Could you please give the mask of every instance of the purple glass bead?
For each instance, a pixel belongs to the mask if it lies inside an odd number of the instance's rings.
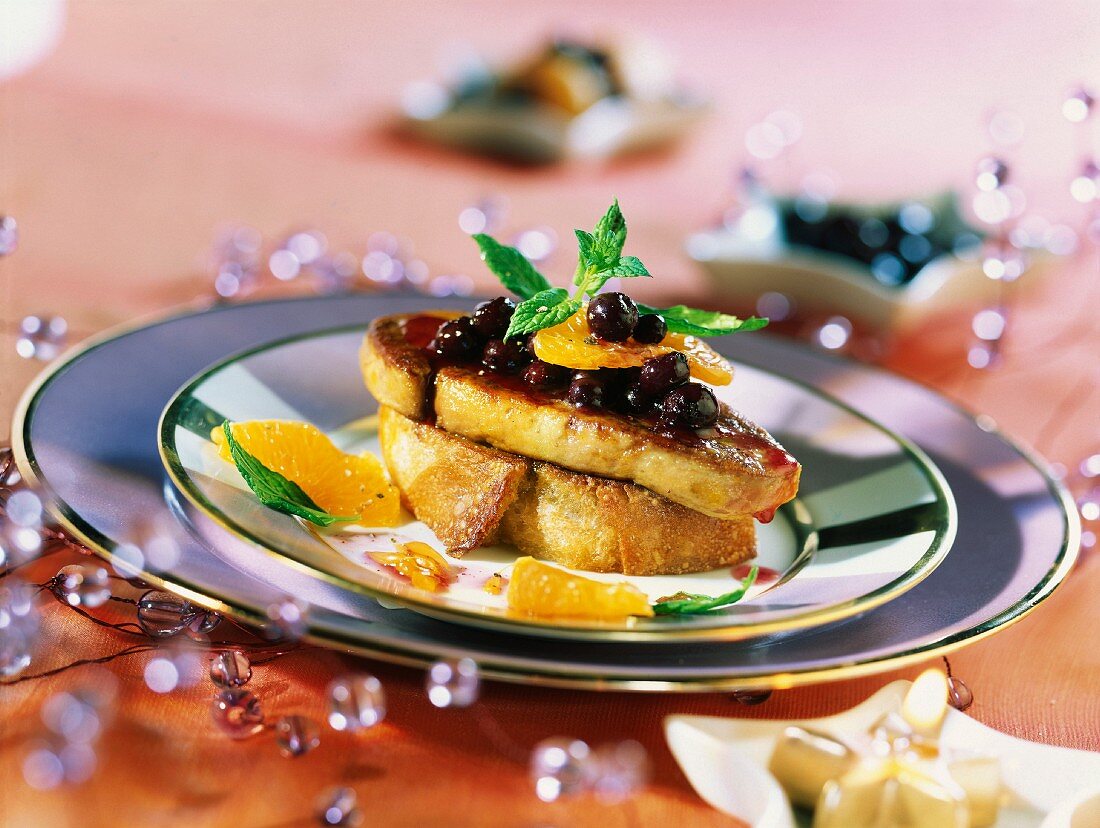
[[[275,725],[276,739],[280,752],[284,757],[292,758],[304,755],[319,746],[320,742],[319,727],[315,721],[302,715],[287,715],[279,718]]]
[[[269,637],[275,639],[298,640],[305,632],[308,625],[308,604],[291,596],[270,605],[267,609],[267,615],[271,622],[266,631]]]
[[[731,698],[737,703],[748,706],[753,706],[761,704],[767,701],[771,696],[773,692],[769,689],[746,689],[742,690],[736,690],[731,693]]]
[[[209,633],[221,623],[222,619],[221,615],[215,612],[199,608],[192,605],[189,606],[190,614],[187,620],[186,627],[189,632],[193,634],[193,637],[201,638]]]
[[[7,678],[13,678],[25,670],[31,664],[30,637],[18,630],[10,629],[0,629],[0,677]]]
[[[478,697],[480,682],[479,672],[476,664],[472,659],[464,658],[456,660],[447,660],[434,663],[429,669],[426,681],[426,689],[430,702],[438,708],[464,708],[474,703]]]
[[[186,627],[193,610],[188,602],[174,594],[158,590],[152,590],[145,593],[139,598],[137,612],[138,623],[147,634],[156,638],[167,638],[178,634]]]
[[[1063,103],[1062,108],[1063,116],[1072,123],[1079,123],[1085,121],[1093,114],[1095,107],[1095,98],[1091,90],[1085,87],[1077,87],[1069,91]]]
[[[358,731],[370,728],[382,721],[386,713],[386,705],[384,689],[378,679],[368,674],[356,674],[337,678],[330,683],[327,690],[328,700],[328,723],[334,729],[340,731]]]
[[[215,654],[210,663],[209,674],[212,682],[220,688],[232,688],[244,686],[252,678],[252,669],[248,657],[242,652],[238,650],[231,650]]]
[[[264,719],[259,699],[250,691],[243,689],[223,689],[216,694],[212,704],[211,711],[214,722],[225,734],[234,739],[245,739],[258,733],[264,728]]]
[[[593,784],[593,790],[597,798],[608,804],[620,803],[630,798],[648,782],[650,771],[650,766],[648,754],[644,746],[635,740],[626,740],[621,742],[604,745],[597,748],[593,755],[595,767],[595,780]]]
[[[954,708],[960,711],[964,711],[972,705],[974,699],[972,692],[965,682],[958,678],[953,676],[948,676],[947,682],[948,686],[948,702]]]
[[[976,166],[975,181],[979,190],[988,192],[996,190],[1003,186],[1008,180],[1010,171],[1008,165],[1001,159],[994,156],[987,156],[980,159]]]
[[[63,317],[54,315],[29,315],[22,319],[16,344],[16,352],[24,358],[48,361],[57,357],[65,345],[69,326]]]
[[[0,256],[6,256],[14,253],[18,246],[19,236],[18,225],[16,221],[12,216],[6,215],[0,215]]]
[[[589,746],[583,741],[560,737],[543,740],[532,751],[529,767],[529,774],[539,800],[549,802],[587,791],[595,778],[596,770]]]
[[[320,825],[325,826],[346,826],[350,828],[362,824],[363,814],[358,805],[356,792],[351,788],[345,787],[338,787],[326,791],[318,801],[317,818]]]
[[[54,591],[60,598],[71,606],[78,607],[93,608],[101,606],[111,598],[108,572],[105,568],[93,565],[71,564],[62,568],[55,577]]]

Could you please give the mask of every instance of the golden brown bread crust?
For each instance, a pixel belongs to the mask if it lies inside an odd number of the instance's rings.
[[[360,362],[366,384],[378,401],[414,419],[424,419],[431,414],[427,404],[432,376],[432,368],[425,352],[407,341],[404,324],[410,315],[392,315],[375,319],[371,324],[360,349]],[[459,316],[458,312],[440,311],[421,314],[438,316],[441,321]]]
[[[527,554],[582,570],[648,575],[705,571],[742,562],[755,555],[755,530],[750,515],[724,521],[698,513],[633,484],[580,474],[483,446],[424,423],[418,423],[385,407],[381,408],[379,429],[382,451],[392,479],[402,490],[407,507],[433,530],[452,553],[498,542],[511,543]]]
[[[747,514],[766,513],[796,496],[801,468],[766,431],[722,404],[718,428],[702,430],[693,444],[659,433],[639,420],[604,410],[578,410],[564,401],[546,398],[497,382],[494,377],[473,367],[445,366],[436,374],[433,390],[431,366],[423,351],[410,345],[402,336],[407,314],[379,318],[370,326],[361,353],[363,372],[369,389],[378,401],[415,420],[431,420],[445,430],[512,453],[585,473],[635,482],[671,500],[714,517],[730,519]]]

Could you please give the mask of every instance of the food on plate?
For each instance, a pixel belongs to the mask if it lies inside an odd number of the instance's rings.
[[[385,407],[378,421],[383,457],[408,509],[433,530],[452,555],[498,543],[510,543],[523,552],[576,569],[642,575],[705,571],[742,562],[755,555],[755,533],[751,516],[743,515],[728,520],[716,519],[674,502],[636,484],[584,474],[483,445],[426,423],[417,422]]]
[[[528,556],[518,558],[512,569],[507,593],[508,607],[517,613],[542,617],[583,618],[601,620],[616,620],[634,616],[649,617],[655,614],[645,594],[629,583],[607,583],[590,579],[537,560]]]
[[[430,592],[438,592],[446,590],[455,577],[455,573],[445,559],[428,544],[416,540],[405,543],[397,543],[394,550],[368,553],[368,557],[376,563],[393,569],[396,573],[405,578],[414,586]]]
[[[504,539],[530,554],[585,569],[652,574],[706,570],[743,561],[754,554],[753,518],[766,523],[797,491],[801,466],[764,430],[719,401],[710,386],[731,383],[734,369],[701,338],[760,328],[767,322],[677,306],[661,309],[645,306],[618,292],[600,292],[609,279],[649,276],[636,257],[622,255],[627,227],[616,202],[591,233],[577,230],[580,252],[573,293],[553,286],[517,251],[482,235],[475,237],[490,268],[522,301],[501,297],[481,304],[471,316],[443,312],[382,317],[371,324],[360,352],[364,379],[381,406],[381,438],[386,462],[407,506],[455,553]]]
[[[399,491],[390,483],[380,459],[368,453],[353,455],[340,451],[324,433],[310,423],[275,420],[223,423],[212,430],[211,437],[223,459],[236,465],[248,485],[265,505],[322,526],[350,522],[379,527],[398,525],[400,517]]]
[[[661,49],[649,41],[634,39],[597,45],[561,38],[551,41],[508,70],[494,72],[482,67],[467,74],[453,91],[453,106],[494,106],[502,108],[546,107],[571,117],[582,113],[604,99],[671,100],[676,96],[677,90],[671,62]]]

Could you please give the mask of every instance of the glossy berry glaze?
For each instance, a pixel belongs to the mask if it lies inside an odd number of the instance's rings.
[[[442,356],[435,350],[437,332],[447,320],[433,315],[410,316],[404,323],[405,340],[412,347],[422,352],[434,372],[446,367],[461,367],[474,371],[497,387],[537,404],[549,404],[564,401],[581,408],[601,410],[611,421],[618,418],[644,426],[660,438],[691,448],[706,449],[709,443],[732,446],[756,459],[764,469],[780,474],[797,465],[797,461],[780,446],[763,435],[741,427],[739,421],[727,415],[729,411],[723,403],[719,405],[720,412],[715,422],[708,427],[692,428],[681,421],[670,421],[657,402],[651,402],[642,412],[630,404],[629,388],[637,387],[638,369],[603,369],[599,371],[573,372],[567,369],[551,370],[549,382],[531,382],[533,375],[545,380],[547,372],[527,370],[541,364],[531,360],[529,352],[521,365],[509,359],[507,370],[492,370],[480,361],[484,356],[485,342],[478,353],[459,359]],[[760,523],[768,523],[774,518],[775,507],[753,514]],[[687,387],[678,373],[674,389]]]

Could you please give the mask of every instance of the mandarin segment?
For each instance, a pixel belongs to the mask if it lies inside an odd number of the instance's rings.
[[[400,500],[398,491],[388,480],[380,460],[371,454],[351,455],[340,451],[323,432],[309,423],[275,420],[232,423],[230,427],[235,441],[263,465],[295,483],[323,510],[333,515],[356,515],[358,523],[369,526],[395,526],[400,520]],[[223,459],[233,462],[220,425],[212,430],[211,437]]]
[[[394,551],[374,552],[368,554],[370,558],[381,565],[394,569],[397,573],[407,578],[413,586],[432,592],[439,592],[445,590],[453,580],[454,572],[443,556],[427,544],[419,541],[413,541],[406,543],[398,543]]]
[[[594,370],[600,368],[627,368],[640,366],[648,359],[675,351],[683,352],[688,359],[691,375],[697,379],[715,385],[726,385],[732,381],[733,369],[729,362],[698,337],[669,332],[659,344],[644,344],[631,340],[619,343],[599,340],[590,331],[587,319],[587,307],[582,307],[577,313],[558,325],[540,330],[533,337],[533,347],[536,355],[541,361],[577,370]]]
[[[526,556],[516,560],[510,576],[507,591],[508,605],[514,611],[532,616],[582,618],[601,620],[616,620],[634,616],[651,617],[655,614],[645,594],[627,582],[607,583],[587,578]]]

